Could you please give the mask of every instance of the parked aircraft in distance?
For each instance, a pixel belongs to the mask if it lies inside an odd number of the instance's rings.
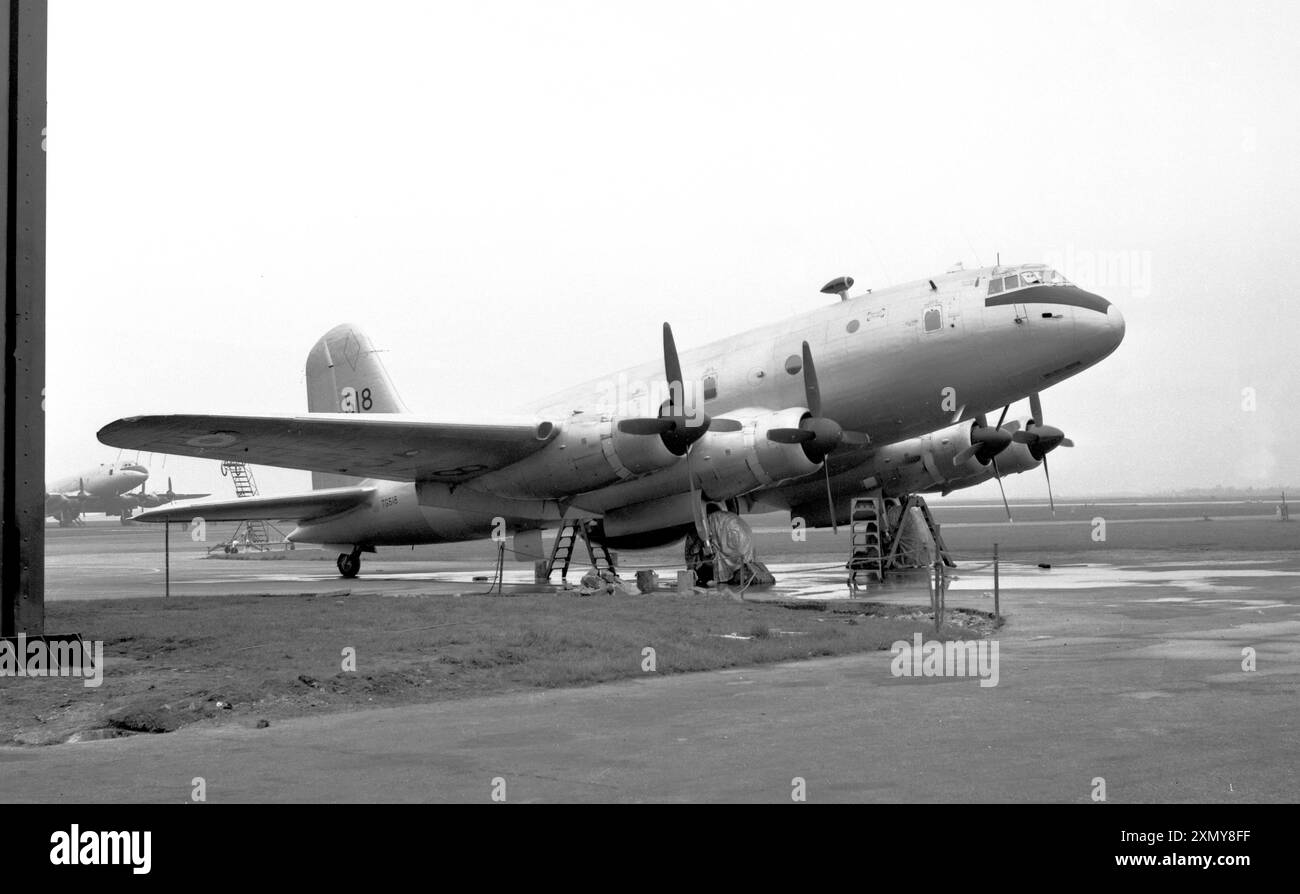
[[[168,491],[163,493],[146,493],[143,488],[149,476],[145,467],[136,463],[102,464],[46,485],[46,516],[57,518],[63,527],[79,523],[81,514],[93,512],[119,516],[124,524],[129,521],[136,508],[155,508],[176,500],[184,500],[205,497],[209,494],[176,494],[172,489],[172,481],[168,478]]]
[[[314,490],[298,494],[179,504],[141,514],[142,521],[281,519],[298,523],[289,540],[326,545],[346,578],[358,573],[361,553],[382,546],[487,538],[503,522],[511,533],[558,526],[564,518],[591,517],[594,536],[615,547],[638,548],[674,542],[698,525],[706,500],[743,512],[786,508],[810,527],[846,520],[851,497],[953,491],[1047,464],[1048,452],[1073,442],[1044,420],[1039,392],[1101,361],[1121,344],[1126,325],[1117,307],[1041,264],[963,270],[849,297],[852,280],[845,276],[822,289],[840,301],[679,354],[671,330],[665,323],[663,358],[584,383],[528,406],[520,415],[452,421],[408,413],[369,339],[350,323],[330,329],[311,350],[306,363],[308,414],[278,416],[196,415],[139,416],[114,421],[99,432],[101,442],[117,447],[311,470]],[[1028,396],[1032,416],[1007,422],[1007,406]]]

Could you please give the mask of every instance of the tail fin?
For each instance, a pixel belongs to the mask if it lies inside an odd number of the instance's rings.
[[[309,353],[306,364],[307,410],[312,413],[358,412],[363,413],[406,413],[407,409],[396,391],[378,353],[368,337],[354,324],[337,325],[318,340]],[[312,486],[317,489],[355,484],[362,479],[326,473],[312,472]]]

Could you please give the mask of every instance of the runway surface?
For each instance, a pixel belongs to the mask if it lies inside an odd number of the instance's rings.
[[[1300,790],[1300,551],[1222,545],[1216,550],[1079,552],[1044,570],[1022,554],[1002,567],[1002,606],[1009,623],[997,633],[1000,668],[996,687],[963,677],[895,677],[889,651],[740,670],[639,679],[578,689],[552,690],[278,721],[269,728],[198,725],[173,733],[47,747],[0,749],[0,800],[186,801],[195,776],[206,779],[209,801],[488,801],[504,779],[507,801],[789,801],[795,777],[805,780],[809,801],[1088,801],[1102,778],[1109,801],[1246,802],[1298,800]],[[359,581],[341,582],[326,557],[258,562],[203,560],[194,548],[173,557],[173,585],[188,593],[332,591],[350,587],[428,598],[466,588],[485,565],[481,543],[472,557],[373,560]],[[56,600],[158,591],[156,535],[132,531],[135,552],[109,549],[100,540],[122,536],[92,527],[52,541],[50,576]],[[833,548],[817,554],[794,550],[773,562],[787,594],[816,599],[843,594],[843,574]],[[990,608],[991,569],[980,560],[967,560],[949,594],[949,604]],[[1300,526],[1238,521],[1254,545],[1293,535]],[[924,590],[903,586],[886,598],[924,605]],[[1255,670],[1243,670],[1244,650],[1253,650]],[[1020,532],[1035,553],[1039,531]]]

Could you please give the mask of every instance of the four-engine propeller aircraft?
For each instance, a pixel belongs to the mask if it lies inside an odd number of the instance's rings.
[[[82,513],[101,512],[107,515],[118,515],[125,525],[136,508],[153,508],[178,500],[187,500],[207,496],[207,494],[176,494],[172,489],[171,478],[168,479],[168,491],[164,493],[146,493],[143,488],[149,476],[146,467],[135,463],[104,464],[46,486],[46,515],[58,519],[61,527],[77,524]]]
[[[337,326],[316,342],[307,359],[308,414],[293,416],[177,415],[132,417],[113,422],[98,432],[102,443],[125,448],[311,470],[314,490],[300,494],[178,504],[141,514],[141,521],[280,519],[298,523],[288,538],[337,550],[340,574],[355,576],[362,552],[381,546],[487,538],[503,519],[512,533],[558,526],[563,518],[593,518],[593,535],[614,547],[637,548],[672,543],[698,524],[706,500],[743,512],[784,508],[819,528],[846,519],[851,497],[952,491],[1045,465],[1048,452],[1071,441],[1044,420],[1038,392],[1099,362],[1118,347],[1126,330],[1119,309],[1040,264],[962,271],[850,297],[847,276],[822,289],[840,295],[840,302],[679,354],[666,323],[663,361],[646,363],[536,402],[518,416],[452,422],[408,413],[368,338],[352,325]],[[1029,396],[1032,417],[1006,422],[1006,407]]]

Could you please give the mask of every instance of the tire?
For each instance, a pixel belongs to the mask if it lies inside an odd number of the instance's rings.
[[[358,554],[340,554],[336,562],[339,571],[342,577],[347,578],[355,578],[359,572],[360,566],[360,558]]]

